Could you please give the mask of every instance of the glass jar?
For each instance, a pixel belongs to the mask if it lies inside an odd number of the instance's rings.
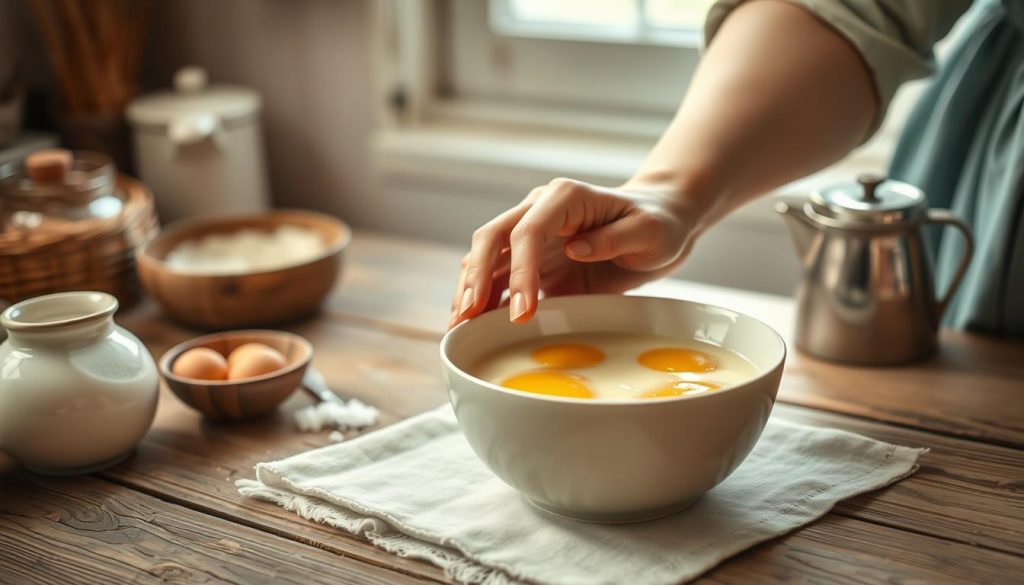
[[[69,169],[63,176],[51,181],[40,181],[32,179],[23,163],[13,163],[0,167],[0,228],[4,231],[12,230],[65,229],[67,224],[85,220],[111,218],[120,214],[124,204],[116,189],[116,169],[110,157],[100,153],[85,151],[75,151]]]

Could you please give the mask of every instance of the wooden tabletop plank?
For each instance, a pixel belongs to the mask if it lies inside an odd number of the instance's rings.
[[[931,449],[922,459],[916,474],[882,490],[867,493],[839,503],[833,512],[874,523],[913,531],[967,544],[985,547],[1017,555],[1024,555],[1024,482],[1020,471],[1024,468],[1024,451],[989,445],[980,448],[977,442],[946,437],[791,405],[778,404],[773,415],[794,422],[823,427],[838,428],[896,444]]]
[[[743,576],[758,576],[758,582],[773,583],[812,578],[824,579],[830,574],[851,576],[840,582],[876,582],[881,574],[897,582],[935,582],[934,577],[942,573],[949,558],[955,558],[961,580],[976,563],[998,577],[990,581],[1011,583],[1024,565],[1024,558],[864,521],[851,517],[840,533],[812,524],[764,550],[754,549],[752,561],[746,554],[735,557],[710,574],[723,582],[740,582]],[[388,555],[344,533],[306,521],[269,503],[239,498],[231,481],[238,473],[222,481],[211,480],[210,473],[228,471],[201,454],[169,449],[164,454],[147,447],[134,461],[111,473],[127,485],[160,492],[164,498],[172,491],[191,505],[201,504],[205,510],[235,518],[248,525],[272,532],[300,536],[300,540],[368,562],[387,564],[391,562],[408,574],[416,574],[428,578],[442,578],[437,568]],[[843,514],[861,515],[863,509],[879,510],[878,501],[899,487],[906,490],[875,515],[893,514],[888,523],[901,526],[910,510],[898,501],[925,491],[929,500],[937,496],[935,487],[929,488],[917,477],[911,477],[896,486],[851,500]],[[965,526],[982,531],[995,524],[1000,530],[1012,533],[1015,520],[1009,519],[1002,524],[988,522],[988,513],[982,520],[959,524],[940,517],[941,531],[955,532]],[[924,516],[912,519],[921,528],[928,529],[941,505],[923,506]],[[928,461],[920,474],[946,475],[950,471]],[[983,482],[979,499],[993,499],[992,506],[999,509],[1000,502],[987,493]],[[856,535],[867,535],[880,540],[864,547]],[[843,544],[850,542],[861,548],[853,552],[843,550]],[[1015,545],[997,542],[999,548],[1009,548]],[[956,496],[944,491],[942,495],[956,501]],[[903,551],[919,551],[917,556]],[[320,435],[322,445],[328,442]]]
[[[838,516],[830,515],[788,536],[767,542],[730,560],[696,582],[710,584],[747,585],[751,583],[818,583],[834,585],[893,583],[976,583],[1018,585],[1024,570],[1024,558],[921,535],[909,540],[906,532]]]
[[[993,582],[1011,582],[1022,570],[1024,538],[1018,528],[1024,520],[1018,471],[1024,466],[1024,452],[803,408],[779,405],[776,415],[801,422],[847,429],[890,441],[931,448],[917,474],[895,485],[842,503],[824,520],[734,558],[706,576],[709,582],[789,581],[870,582],[883,578],[910,581],[981,578]],[[396,579],[444,580],[437,567],[387,554],[365,541],[304,520],[273,505],[240,497],[232,481],[252,475],[252,465],[327,444],[326,433],[303,435],[292,429],[289,413],[313,400],[298,392],[273,416],[247,423],[225,424],[202,419],[163,389],[157,421],[134,458],[101,475],[110,482],[91,480],[120,499],[187,510],[212,528],[202,538],[219,540],[218,531],[271,539],[296,559],[310,550],[330,557],[339,571],[354,571],[371,583],[380,570]],[[381,424],[388,424],[446,402],[435,345],[446,321],[450,279],[461,255],[450,249],[360,233],[350,253],[346,277],[322,317],[288,328],[312,340],[318,351],[314,363],[341,394],[361,398],[383,409]],[[926,386],[950,377],[963,383],[983,381],[986,393],[1009,399],[1020,396],[1003,387],[1008,380],[1022,379],[1017,346],[957,333],[953,342],[946,342],[939,364],[947,370],[938,379],[879,381],[878,370],[863,370],[859,381],[877,385],[878,396],[846,384],[834,391],[833,376],[850,374],[847,368],[792,359],[780,397],[788,401],[946,433],[1016,445],[1021,431],[1011,413],[1009,417],[991,416],[994,402],[964,413],[966,396],[946,390],[923,395]],[[157,357],[172,345],[199,333],[167,323],[151,305],[120,315],[118,320],[141,336]],[[732,302],[714,287],[682,284],[668,296],[711,295],[721,305],[743,301],[746,312],[760,311],[777,320],[793,309],[790,301],[732,291]],[[195,548],[190,540],[177,541],[178,528],[166,521],[168,546]],[[37,505],[50,505],[77,492],[46,491]],[[934,421],[929,406],[919,407],[923,397],[936,401]],[[891,394],[903,384],[912,388],[903,398]],[[23,532],[7,531],[26,542],[35,542]],[[887,408],[880,412],[870,409],[876,399]],[[123,573],[110,572],[105,581],[120,580]],[[88,534],[61,535],[74,542]],[[12,570],[25,570],[24,564],[11,563]],[[859,402],[853,392],[870,395]],[[8,567],[0,552],[0,569]]]
[[[785,537],[754,548],[751,552],[734,557],[710,572],[703,581],[711,583],[778,583],[819,581],[833,583],[918,582],[968,581],[994,583],[1015,583],[1024,565],[1024,558],[842,517],[828,517]],[[339,532],[309,522],[299,521],[305,533],[323,541],[319,546],[331,551],[337,545],[354,539]],[[407,572],[421,571],[424,578],[441,578],[440,570],[425,564],[392,557]],[[254,501],[254,508],[261,520],[280,513],[275,505]],[[350,546],[342,544],[342,549],[349,553],[353,552]],[[951,571],[950,559],[956,559]]]
[[[103,478],[218,516],[243,523],[280,536],[376,564],[389,566],[430,579],[443,579],[443,573],[435,567],[397,557],[375,547],[363,540],[341,535],[335,530],[306,521],[278,507],[239,496],[234,480],[254,477],[254,465],[328,444],[327,431],[316,434],[303,434],[294,429],[290,413],[315,401],[300,389],[274,414],[257,420],[237,423],[213,421],[186,407],[163,384],[155,422],[133,458],[117,468],[101,473]],[[316,351],[312,364],[323,372],[334,390],[346,397],[357,397],[382,409],[380,424],[384,426],[440,405],[447,399],[440,382],[440,370],[435,344],[362,327],[342,327],[326,321],[314,320],[292,329],[315,343]],[[157,318],[153,307],[141,307],[128,318],[118,319],[145,340],[156,356],[195,333]]]
[[[1024,449],[1024,343],[947,330],[942,333],[940,353],[930,360],[907,367],[870,368],[845,366],[816,360],[791,348],[779,397],[780,401]],[[346,275],[327,305],[329,315],[369,320],[395,331],[424,338],[439,337],[447,323],[452,293],[463,251],[454,247],[359,232],[349,250]],[[741,311],[766,321],[791,341],[794,318],[794,302],[791,298],[668,279],[643,286],[638,293],[708,302]]]
[[[113,583],[295,583],[359,583],[383,585],[423,581],[387,569],[349,559],[341,560],[337,555],[204,514],[93,478],[45,479],[6,474],[0,480],[0,583],[88,583],[106,585]]]
[[[895,582],[935,582],[934,575],[941,574],[948,559],[944,554],[954,554],[962,577],[976,563],[984,564],[984,570],[1003,576],[991,582],[1014,582],[1009,576],[1018,574],[1024,564],[1024,558],[964,544],[946,541],[850,518],[841,533],[833,535],[831,527],[823,529],[814,523],[768,548],[766,552],[755,548],[753,561],[741,554],[710,574],[716,577],[721,571],[723,581],[735,580],[735,576],[758,576],[758,582],[790,582],[795,579],[821,578],[831,573],[839,575],[862,575],[860,579],[843,582],[877,582],[878,575],[887,575]],[[239,501],[229,483],[218,498],[209,497],[208,492],[188,484],[187,477],[180,493],[191,502],[203,501],[208,505],[235,514],[244,506],[248,518],[262,527],[275,526],[277,530],[286,530],[315,542],[318,547],[338,551],[361,560],[388,563],[388,556],[367,546],[359,547],[356,539],[337,531],[299,519],[271,504],[257,501]],[[403,571],[441,579],[438,569],[408,560],[390,557]],[[160,474],[156,477],[138,475],[131,482],[141,481],[166,493],[168,477]],[[859,534],[881,539],[872,546],[864,547],[855,537]],[[184,467],[202,469],[200,456],[185,458]],[[900,551],[920,551],[921,559],[911,555],[892,557],[894,548]],[[856,541],[857,551],[844,551],[840,543]],[[139,455],[150,459],[154,453],[147,452]],[[874,568],[865,574],[864,566]],[[816,559],[808,567],[807,559]],[[943,554],[930,554],[941,550]]]
[[[339,284],[325,304],[327,312],[369,319],[386,327],[399,327],[415,334],[434,336],[446,329],[455,280],[458,274],[462,253],[454,247],[428,242],[400,238],[368,232],[357,232],[346,252],[344,268]]]
[[[252,478],[254,474],[250,466],[238,470],[215,463],[199,454],[147,444],[136,455],[132,465],[102,473],[101,477],[130,490],[142,492],[185,507],[284,539],[340,555],[336,564],[343,565],[351,559],[428,581],[446,581],[442,570],[432,565],[391,554],[362,539],[325,525],[302,519],[294,513],[269,503],[241,497],[235,488],[234,480],[241,477]],[[177,460],[181,463],[168,474],[153,466],[140,464],[149,461],[164,462],[171,459]],[[218,475],[225,476],[221,484],[210,480]],[[251,464],[259,463],[260,457],[249,457]],[[321,436],[319,447],[328,442]]]
[[[1024,468],[1024,452],[780,404],[776,415],[815,425],[841,428],[897,443],[931,448],[917,474],[889,488],[857,498],[839,508],[842,513],[867,521],[1009,552],[1024,551],[1024,510],[1017,470]],[[248,423],[224,424],[205,420],[164,391],[155,425],[135,458],[103,476],[165,497],[202,502],[202,506],[277,533],[297,532],[325,547],[332,544],[331,533],[298,531],[294,516],[239,497],[232,482],[239,477],[251,477],[254,463],[275,459],[327,444],[326,433],[304,435],[293,430],[288,413],[312,401],[300,392],[287,401],[276,416]],[[314,363],[338,392],[377,405],[383,411],[382,424],[388,424],[446,402],[436,343],[356,325],[320,320],[294,327],[294,331],[312,340],[317,349]],[[132,327],[157,352],[192,333],[144,314]],[[366,549],[357,546],[350,554],[366,554]]]

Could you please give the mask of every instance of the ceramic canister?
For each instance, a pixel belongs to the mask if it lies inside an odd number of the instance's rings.
[[[158,400],[158,375],[152,356],[137,338],[112,321],[118,302],[112,295],[95,292],[67,292],[36,297],[11,306],[0,317],[0,321],[9,338],[0,346],[0,450],[35,472],[56,475],[86,473],[112,465],[127,457],[152,424]]]
[[[174,89],[142,96],[129,104],[126,113],[133,128],[136,160],[141,179],[154,191],[160,217],[165,223],[187,218],[220,214],[264,211],[268,207],[269,193],[259,117],[261,102],[259,94],[248,88],[226,85],[208,85],[205,71],[197,67],[185,67],[175,75]]]

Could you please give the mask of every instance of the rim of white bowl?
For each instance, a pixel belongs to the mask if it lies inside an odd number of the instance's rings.
[[[594,399],[572,398],[520,391],[503,387],[472,375],[454,364],[449,358],[446,351],[452,336],[459,330],[470,325],[472,320],[464,321],[446,333],[439,344],[440,359],[444,365],[456,373],[490,390],[516,397],[567,404],[582,405],[589,407],[612,406],[649,407],[672,402],[713,398],[749,385],[754,382],[768,377],[783,365],[788,354],[788,347],[783,337],[772,327],[760,319],[732,309],[716,305],[683,299],[645,295],[599,294],[583,294],[544,298],[540,303],[556,300],[570,301],[574,298],[613,298],[644,299],[679,302],[717,310],[727,311],[760,324],[777,340],[781,348],[781,354],[771,367],[765,369],[758,375],[740,383],[734,384],[713,392],[652,399]]]

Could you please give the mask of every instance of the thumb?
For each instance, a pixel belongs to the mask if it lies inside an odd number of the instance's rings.
[[[612,260],[626,256],[637,255],[645,257],[654,257],[665,247],[663,243],[665,227],[656,217],[647,213],[641,212],[626,215],[622,218],[574,237],[565,244],[565,253],[571,259],[582,262],[596,262]]]

